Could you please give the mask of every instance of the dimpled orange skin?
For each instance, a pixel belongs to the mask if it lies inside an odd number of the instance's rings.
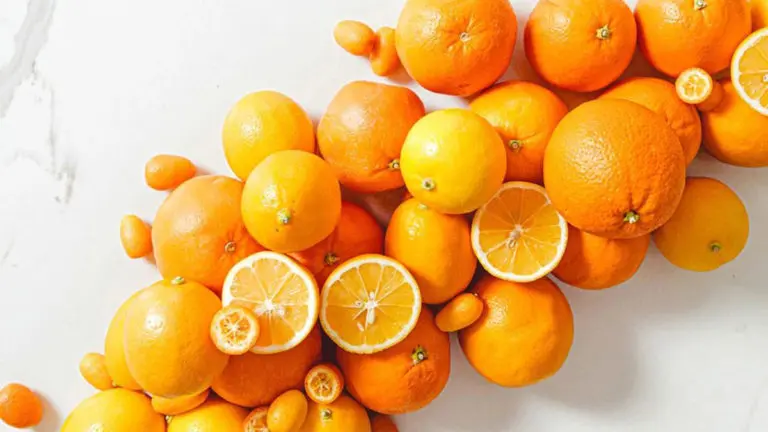
[[[319,151],[334,171],[342,184],[346,187],[361,192],[377,192],[402,187],[404,183],[399,168],[400,152],[407,135],[412,126],[426,114],[423,103],[413,91],[405,87],[362,81],[356,81],[346,85],[338,92],[329,105],[318,126],[317,136]]]
[[[198,394],[208,388],[212,382],[226,367],[229,356],[219,351],[209,336],[211,319],[221,307],[221,301],[214,293],[202,285],[195,282],[185,281],[160,281],[142,290],[131,301],[126,313],[124,338],[126,363],[132,376],[143,389],[152,395],[169,398]]]
[[[435,324],[433,312],[424,307],[415,328],[403,341],[390,348],[374,354],[363,355],[349,353],[339,348],[337,350],[337,360],[344,374],[348,390],[352,396],[368,408],[383,414],[401,414],[416,411],[426,406],[440,394],[447,383],[450,373],[450,343],[448,334],[440,331]]]
[[[242,219],[251,235],[262,245],[272,251],[284,253],[301,251],[315,245],[331,234],[339,221],[341,209],[341,193],[340,186],[330,165],[317,156],[303,151],[289,150],[275,153],[267,157],[254,169],[246,182],[242,197]]]
[[[647,234],[664,224],[673,214],[681,198],[685,183],[685,161],[681,145],[678,138],[662,117],[635,103],[622,100],[600,99],[585,103],[569,113],[557,127],[546,150],[544,168],[544,183],[553,205],[569,223],[582,230],[607,238],[632,238]]]
[[[677,95],[674,84],[661,79],[644,77],[636,77],[623,80],[612,87],[602,94],[600,98],[622,99],[637,103],[662,116],[679,138],[687,163],[690,164],[698,153],[702,139],[702,128],[699,114],[695,107],[681,101]]]
[[[26,386],[16,383],[12,383],[7,385],[0,390],[0,421],[14,428],[29,428],[37,425],[41,422],[43,415],[43,407],[42,402],[38,396]]]
[[[306,420],[298,432],[371,432],[371,425],[366,409],[348,395],[344,394],[331,404],[320,404],[310,401]]]
[[[566,298],[555,284],[547,278],[526,284],[503,281],[486,275],[473,289],[486,306],[480,319],[459,333],[460,345],[470,364],[487,380],[504,387],[520,387],[533,384],[555,374],[562,366],[567,358],[573,341],[573,316]]]
[[[190,160],[184,157],[173,155],[156,155],[147,162],[145,166],[145,180],[148,186],[156,190],[166,190],[173,189],[194,176],[196,172],[196,167]]]
[[[315,276],[318,286],[322,286],[333,270],[347,260],[363,254],[379,254],[383,252],[384,244],[384,232],[375,219],[364,209],[354,204],[347,202],[342,202],[341,216],[334,232],[328,237],[316,245],[304,251],[288,254],[293,258],[308,269]]]
[[[760,114],[754,110],[739,97],[731,81],[727,80],[722,82],[723,98],[721,102],[717,107],[710,111],[701,113],[702,119],[704,139],[704,146],[709,153],[721,161],[733,165],[747,167],[761,167],[768,166],[768,117]]]
[[[255,407],[269,404],[278,396],[288,390],[293,389],[299,390],[303,388],[305,376],[311,367],[321,358],[321,333],[316,327],[305,340],[293,349],[276,354],[260,355],[249,353],[239,356],[232,357],[224,372],[214,380],[212,388],[219,396],[232,403],[246,407]]]
[[[585,92],[598,90],[607,86],[617,79],[629,65],[635,50],[637,35],[636,24],[631,10],[623,0],[540,0],[532,11],[525,28],[525,53],[535,71],[546,81],[558,87],[572,91]]]
[[[477,260],[471,247],[470,224],[463,215],[447,215],[439,213],[424,206],[414,199],[410,199],[397,207],[392,216],[386,232],[385,245],[385,253],[405,266],[415,278],[421,292],[423,302],[429,304],[438,304],[446,302],[462,291],[466,289],[473,277],[477,264]]]
[[[468,96],[487,88],[503,75],[511,61],[517,37],[517,17],[508,0],[408,0],[401,13],[396,30],[396,44],[399,57],[409,75],[425,88],[433,92],[459,96]]]
[[[264,249],[253,240],[246,230],[240,215],[240,203],[243,187],[241,182],[231,178],[222,176],[203,176],[189,180],[172,192],[158,210],[152,227],[152,238],[157,268],[164,277],[169,279],[179,276],[201,283],[216,292],[220,292],[226,275],[235,263],[248,256]]]
[[[556,126],[569,110],[564,102],[550,90],[536,84],[522,81],[507,81],[494,86],[481,94],[471,102],[470,109],[484,118],[495,128],[505,143],[507,160],[507,167],[505,181],[526,181],[539,184],[543,183],[543,162],[545,149]]]
[[[739,44],[751,31],[750,9],[746,0],[638,0],[635,10],[635,15],[638,26],[638,39],[640,50],[651,65],[666,75],[676,77],[684,70],[694,67],[702,68],[712,75],[728,67],[732,56]]]
[[[607,239],[590,234],[569,226],[568,244],[564,255],[559,265],[553,272],[560,280],[568,284],[579,288],[591,290],[602,290],[618,285],[630,279],[637,271],[644,261],[650,242],[650,234],[630,239]]]

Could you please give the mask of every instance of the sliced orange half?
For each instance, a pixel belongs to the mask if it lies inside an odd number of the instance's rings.
[[[763,115],[768,116],[768,28],[763,28],[753,33],[742,42],[732,58],[731,71],[732,82],[739,96],[752,108]]]
[[[268,354],[286,351],[298,345],[307,337],[317,322],[318,310],[318,288],[314,278],[309,271],[287,256],[269,251],[263,251],[247,257],[234,266],[225,280],[222,293],[222,302],[224,306],[235,305],[244,307],[254,312],[257,317],[260,330],[258,339],[250,352],[258,354]]]
[[[341,348],[351,353],[368,354],[378,352],[386,349],[405,339],[415,326],[419,316],[421,307],[421,295],[415,279],[403,265],[388,257],[380,255],[361,255],[342,264],[329,276],[323,288],[320,309],[320,321],[327,335]]]
[[[243,355],[254,347],[259,336],[260,330],[258,318],[253,311],[245,307],[237,305],[229,305],[218,311],[214,316],[211,323],[210,334],[213,341],[217,348],[226,354],[233,355]]]
[[[679,98],[684,102],[695,106],[702,111],[709,111],[717,107],[722,100],[723,94],[722,87],[709,73],[702,69],[698,68],[690,68],[682,72],[678,77],[675,83],[676,91]]]
[[[256,408],[246,417],[243,424],[243,428],[244,432],[269,432],[267,425],[268,406]]]
[[[568,228],[566,221],[553,207],[543,187],[528,182],[510,182],[503,185],[491,200],[479,209],[474,216],[471,229],[472,245],[479,262],[490,274],[500,279],[518,282],[530,282],[546,276],[558,265],[564,253],[567,244]]]
[[[344,381],[343,376],[339,368],[332,364],[326,363],[314,366],[307,374],[305,380],[305,391],[308,397],[313,401],[320,404],[331,404],[341,395],[344,388]]]

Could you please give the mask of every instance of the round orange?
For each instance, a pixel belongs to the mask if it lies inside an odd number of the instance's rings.
[[[310,402],[306,420],[299,432],[371,432],[371,425],[366,409],[356,401],[347,395],[343,395],[331,404],[321,404],[314,402]]]
[[[517,18],[511,4],[506,0],[408,0],[400,15],[396,30],[396,48],[401,61],[408,73],[423,87],[434,92],[460,96],[472,95],[490,86],[504,74],[510,63],[517,38]]]
[[[244,432],[270,432],[267,425],[267,417],[269,406],[264,406],[253,409],[246,419],[244,421]]]
[[[623,0],[569,0],[551,1],[547,0],[538,2],[531,13],[525,29],[525,53],[534,70],[547,82],[563,89],[581,92],[595,91],[607,86],[617,79],[628,67],[634,54],[637,37],[637,28],[631,9]]]
[[[122,432],[166,432],[166,421],[163,415],[155,412],[152,408],[149,397],[141,393],[124,389],[112,389],[100,392],[80,402],[65,419],[59,432],[93,432],[97,431]],[[200,429],[198,432],[207,432]]]
[[[535,383],[556,373],[564,363],[569,353],[573,340],[573,316],[566,298],[555,284],[547,278],[526,284],[504,281],[487,276],[478,283],[474,290],[486,306],[483,315],[473,324],[459,333],[460,345],[470,364],[489,381],[505,387],[520,387]]]
[[[24,385],[16,383],[12,383],[7,385],[0,390],[0,420],[9,426],[16,428],[30,428],[36,426],[41,422],[43,415],[43,405],[41,399],[34,392]]]
[[[409,88],[363,81],[356,81],[346,85],[336,94],[319,123],[317,137],[320,153],[333,169],[342,185],[356,191],[365,192],[377,192],[401,187],[404,183],[400,170],[400,152],[409,130],[425,113],[424,105],[417,95]]]
[[[269,432],[296,432],[303,424],[307,416],[308,406],[308,402],[306,396],[299,390],[292,389],[287,391],[276,398],[269,406],[267,417],[267,424]]]
[[[630,238],[645,235],[662,225],[671,217],[680,200],[685,182],[685,158],[678,138],[662,117],[633,102],[610,99],[599,99],[584,104],[570,112],[557,127],[546,150],[544,169],[544,183],[553,205],[568,222],[580,229],[606,238]]]
[[[251,172],[242,194],[242,218],[248,230],[256,240],[270,250],[283,253],[300,251],[315,245],[331,234],[339,221],[341,209],[341,192],[339,184],[330,166],[316,155],[301,151],[289,150],[271,154]]]
[[[184,183],[171,193],[161,206],[156,215],[152,231],[152,238],[157,267],[164,278],[170,279],[180,276],[207,286],[219,293],[225,278],[232,266],[243,258],[264,249],[253,240],[246,230],[240,215],[240,202],[243,189],[243,183],[228,177],[220,176],[204,176],[192,179]]]
[[[398,432],[398,429],[392,418],[390,416],[382,415],[376,415],[372,421],[372,432]]]

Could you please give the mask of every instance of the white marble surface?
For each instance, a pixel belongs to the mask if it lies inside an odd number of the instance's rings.
[[[118,222],[123,213],[135,212],[150,219],[164,196],[142,186],[143,162],[158,151],[187,155],[209,172],[228,173],[220,146],[220,127],[228,107],[246,92],[267,88],[281,90],[302,103],[316,119],[339,87],[351,79],[374,79],[366,62],[348,56],[334,45],[330,32],[338,19],[358,18],[377,26],[395,23],[402,0],[265,1],[261,0],[0,0],[0,385],[13,380],[26,383],[46,395],[48,410],[39,431],[56,431],[65,415],[93,390],[78,376],[77,363],[84,352],[101,350],[104,332],[115,309],[129,293],[157,279],[151,264],[125,259],[118,240]],[[604,432],[627,431],[761,432],[768,430],[768,292],[763,274],[768,240],[768,170],[742,170],[720,164],[701,155],[691,172],[723,179],[742,196],[751,214],[753,231],[748,247],[737,261],[711,274],[692,274],[672,267],[653,249],[638,276],[625,286],[597,294],[564,288],[575,312],[576,338],[571,355],[560,374],[543,383],[526,389],[503,389],[486,383],[470,369],[459,350],[455,350],[451,380],[444,394],[424,411],[397,418],[402,431],[542,431]],[[464,102],[418,90],[431,109]],[[534,1],[512,0],[522,23]],[[519,51],[510,77],[529,70]]]

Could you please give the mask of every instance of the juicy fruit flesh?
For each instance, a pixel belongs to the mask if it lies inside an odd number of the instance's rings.
[[[740,74],[738,80],[744,90],[750,99],[756,101],[762,106],[768,108],[768,32],[767,34],[745,51],[743,56],[738,63],[737,67]]]
[[[676,87],[681,98],[686,102],[692,104],[696,104],[704,102],[711,93],[714,84],[710,75],[704,71],[695,68],[683,72],[676,82]]]
[[[248,309],[237,306],[230,306],[221,310],[214,316],[214,320],[212,324],[212,337],[218,348],[226,353],[233,354],[243,354],[252,348],[255,344],[259,334],[258,318]]]

